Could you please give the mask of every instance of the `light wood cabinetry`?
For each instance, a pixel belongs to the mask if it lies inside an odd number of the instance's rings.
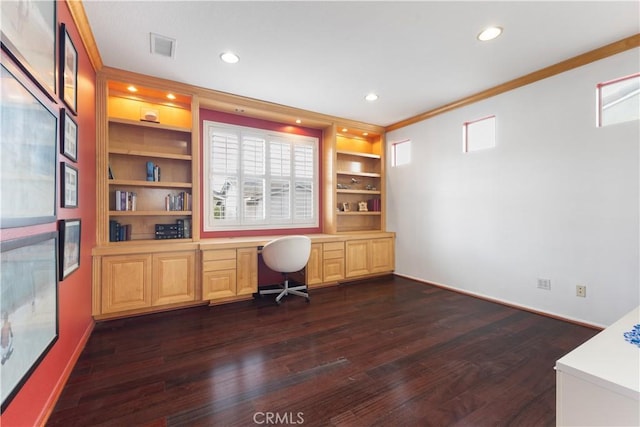
[[[169,252],[165,253],[154,254],[152,258],[153,265],[152,298],[151,305],[156,306],[186,302],[193,302],[195,299],[195,252]]]
[[[193,302],[195,298],[195,251],[178,251],[163,253],[151,254],[147,253],[106,256],[101,257],[101,306],[99,315],[123,312],[146,312],[152,307],[158,307],[187,302]]]
[[[257,265],[257,248],[248,248],[209,250],[202,251],[202,299],[212,301],[233,299],[239,296],[251,295],[257,291],[258,280]]]
[[[346,261],[345,274],[346,278],[351,278],[385,272],[391,272],[394,268],[394,244],[392,238],[381,238],[375,239],[350,240],[345,242],[346,250],[345,263]]]
[[[186,236],[179,240],[191,240],[199,227],[193,222],[194,199],[193,195],[197,190],[197,145],[192,130],[191,97],[178,94],[171,103],[156,89],[138,86],[134,95],[127,90],[124,83],[103,77],[99,79],[102,103],[98,102],[97,115],[104,118],[105,125],[98,129],[98,245],[143,243],[160,238],[173,237],[173,230],[157,232],[156,224],[168,225],[187,222]]]
[[[339,129],[335,141],[336,155],[335,168],[336,232],[380,231],[384,229],[383,209],[384,205],[384,144],[382,135],[353,129]]]
[[[329,242],[323,244],[323,251],[322,274],[324,282],[336,282],[344,279],[345,275],[345,257],[344,242],[340,241],[338,242]]]
[[[313,243],[311,246],[311,250],[309,260],[305,269],[305,282],[307,286],[312,287],[316,285],[322,284],[323,280],[323,243]]]

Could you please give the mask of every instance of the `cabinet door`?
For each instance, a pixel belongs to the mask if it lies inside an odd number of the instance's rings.
[[[258,269],[257,248],[247,248],[237,249],[237,271],[236,269],[237,280],[236,295],[245,295],[257,292],[258,278]]]
[[[212,300],[232,297],[236,295],[236,269],[208,271],[203,273],[203,280],[202,284],[203,300]],[[235,260],[232,261],[235,265]]]
[[[311,251],[310,255],[309,260],[305,268],[305,280],[307,285],[310,286],[322,283],[323,280],[322,275],[322,261],[323,251],[321,243],[316,243],[311,245]]]
[[[370,273],[389,272],[394,270],[394,254],[393,239],[390,238],[371,239],[371,258]]]
[[[354,240],[352,241],[347,241],[345,245],[346,251],[346,260],[345,277],[353,277],[366,275],[370,273],[369,250],[370,240]]]
[[[152,258],[150,254],[136,254],[138,255],[115,256],[106,256],[102,258],[102,313],[104,314],[150,307],[152,299],[151,290],[152,266]]]
[[[154,279],[152,289],[152,306],[193,301],[195,300],[195,252],[181,252],[162,253],[153,255],[153,275]]]

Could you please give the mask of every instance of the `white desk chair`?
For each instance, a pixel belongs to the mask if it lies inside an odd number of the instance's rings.
[[[290,294],[301,296],[306,298],[307,302],[310,300],[306,285],[289,287],[288,273],[292,273],[302,270],[306,265],[309,259],[311,250],[311,241],[309,237],[300,235],[293,235],[275,239],[265,244],[262,250],[262,256],[265,264],[270,269],[283,274],[284,282],[279,289],[271,289],[258,291],[260,295],[279,293],[275,300],[279,305],[282,298]]]

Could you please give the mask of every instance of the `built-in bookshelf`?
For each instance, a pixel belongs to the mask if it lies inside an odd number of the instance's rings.
[[[157,235],[157,225],[165,226],[191,223],[193,210],[193,159],[192,122],[190,98],[183,96],[170,102],[164,100],[152,89],[137,87],[135,93],[129,92],[125,83],[109,81],[107,85],[106,154],[108,172],[104,180],[106,200],[104,204],[108,212],[104,226],[108,228],[104,244],[122,244],[127,241],[140,241],[166,239],[165,235]],[[171,238],[191,239],[191,235],[182,231]],[[125,229],[125,233],[113,234],[117,223],[118,230]]]
[[[383,141],[381,135],[351,129],[337,132],[335,144],[336,152],[335,174],[336,210],[336,232],[372,231],[383,230],[383,206],[384,184],[383,173],[384,169],[383,160]]]

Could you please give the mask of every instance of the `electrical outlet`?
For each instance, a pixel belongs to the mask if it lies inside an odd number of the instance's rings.
[[[586,297],[586,286],[584,285],[577,285],[576,288],[576,296],[581,297]]]
[[[551,283],[550,279],[543,279],[539,278],[537,282],[537,286],[539,289],[550,290],[551,284]]]

